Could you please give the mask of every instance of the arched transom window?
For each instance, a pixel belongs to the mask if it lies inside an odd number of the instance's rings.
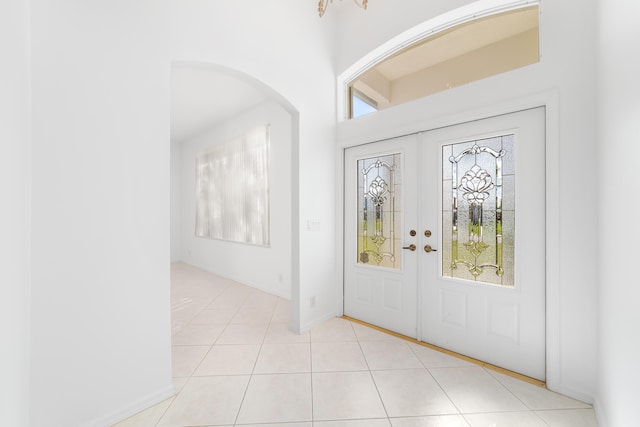
[[[539,62],[539,6],[535,5],[513,9],[470,20],[432,33],[386,57],[355,77],[348,83],[349,105],[348,118],[353,118],[379,110],[404,103],[465,84]]]

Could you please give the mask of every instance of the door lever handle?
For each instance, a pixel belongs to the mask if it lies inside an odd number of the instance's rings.
[[[415,251],[416,249],[416,245],[414,244],[409,244],[411,245],[401,248],[403,249],[407,249],[411,251]]]
[[[433,246],[429,245],[425,245],[424,247],[424,251],[428,253],[430,252],[434,252],[438,250],[435,249],[431,247]]]

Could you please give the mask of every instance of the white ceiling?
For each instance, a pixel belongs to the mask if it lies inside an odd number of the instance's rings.
[[[171,141],[181,143],[254,106],[266,100],[267,95],[253,86],[235,77],[219,71],[204,68],[179,66],[172,69],[171,86]]]
[[[171,141],[181,143],[205,131],[266,100],[268,96],[254,86],[236,77],[218,70],[195,66],[181,66],[172,68],[171,89]],[[458,28],[454,31],[448,31],[410,48],[378,64],[375,69],[391,81],[417,71],[530,29],[537,25],[537,8],[534,7],[489,17]]]

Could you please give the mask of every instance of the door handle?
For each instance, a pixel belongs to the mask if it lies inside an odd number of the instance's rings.
[[[411,251],[415,251],[416,249],[416,245],[414,244],[409,244],[411,245],[401,248],[403,249],[407,249]]]
[[[438,250],[435,249],[431,247],[433,246],[429,245],[425,245],[424,247],[424,251],[428,253],[430,252],[434,252]]]

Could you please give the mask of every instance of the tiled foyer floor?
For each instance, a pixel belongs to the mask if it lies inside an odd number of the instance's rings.
[[[597,427],[593,410],[589,405],[343,319],[336,318],[299,336],[288,331],[289,302],[285,300],[178,262],[172,266],[173,375],[178,395],[120,423],[117,427],[219,426],[272,427]]]

